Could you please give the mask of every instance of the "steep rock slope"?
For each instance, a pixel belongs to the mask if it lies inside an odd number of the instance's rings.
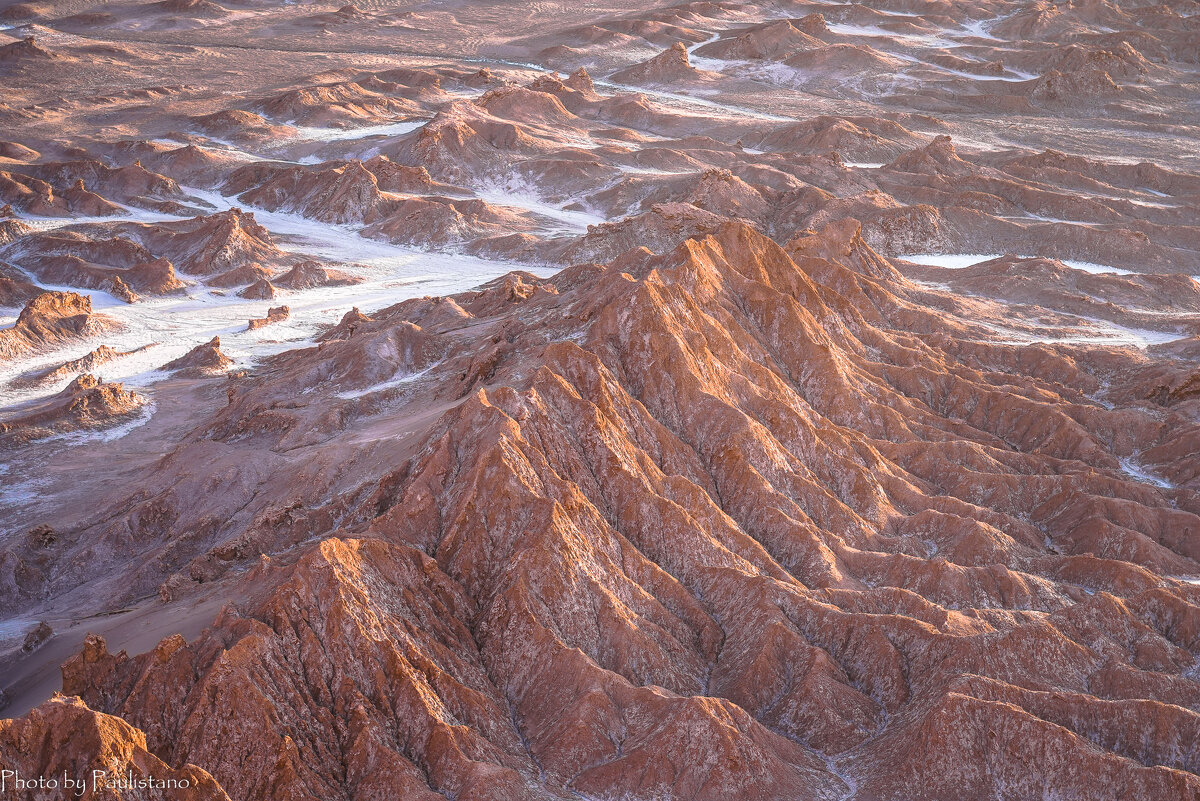
[[[1200,793],[1193,743],[1200,734],[1200,590],[1164,575],[1199,573],[1200,503],[1190,486],[1159,488],[1133,479],[1124,465],[1150,451],[1162,472],[1187,459],[1193,400],[1164,411],[1143,397],[1146,387],[1178,377],[1174,362],[1115,348],[1002,344],[971,318],[981,305],[936,312],[930,292],[905,280],[846,223],[781,246],[734,222],[658,256],[635,249],[607,266],[575,266],[546,281],[515,273],[473,294],[407,301],[370,317],[353,311],[314,348],[285,354],[230,390],[228,406],[185,438],[140,493],[98,513],[94,526],[63,536],[72,559],[12,590],[61,593],[79,579],[70,565],[130,559],[130,597],[154,587],[172,604],[203,582],[227,581],[239,597],[197,641],[172,637],[144,656],[111,655],[97,638],[64,667],[64,690],[146,732],[148,748],[168,764],[194,763],[208,771],[232,798],[313,798],[452,797],[461,799],[605,797],[956,799],[966,797],[1189,798]]]

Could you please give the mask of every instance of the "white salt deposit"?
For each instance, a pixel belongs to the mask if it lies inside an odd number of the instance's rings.
[[[22,618],[12,618],[8,619],[0,620],[0,642],[7,642],[21,639],[31,630],[39,624],[37,620]]]
[[[415,296],[449,294],[464,291],[518,268],[546,277],[554,270],[542,266],[493,261],[470,256],[435,253],[363,238],[357,229],[320,222],[294,214],[254,210],[256,220],[270,230],[277,245],[299,256],[349,264],[344,269],[364,279],[361,284],[288,292],[270,301],[249,300],[196,285],[183,296],[148,298],[131,306],[104,292],[66,287],[46,287],[78,292],[91,298],[94,309],[120,322],[123,330],[0,366],[0,409],[60,391],[69,381],[16,391],[7,382],[28,371],[43,370],[83,356],[103,343],[119,351],[130,351],[155,342],[160,344],[100,366],[96,372],[104,379],[142,388],[166,377],[157,368],[216,336],[221,336],[222,350],[242,368],[261,358],[309,343],[322,326],[334,324],[355,305],[367,313]],[[252,331],[246,331],[248,319],[265,317],[269,307],[288,304],[290,319]],[[235,200],[210,191],[187,188],[188,193],[222,210],[238,205]]]
[[[344,399],[355,399],[414,383],[430,371],[432,367],[413,373],[407,373],[362,389],[346,391],[337,393],[337,397]]]
[[[1145,467],[1136,462],[1132,457],[1120,460],[1121,470],[1128,475],[1141,482],[1151,484],[1160,488],[1169,489],[1173,487],[1171,483],[1147,471]]]
[[[513,207],[538,215],[551,223],[550,227],[558,232],[575,233],[585,232],[588,226],[601,224],[607,221],[605,217],[584,211],[566,209],[544,200],[537,195],[535,189],[519,179],[513,178],[502,184],[491,184],[474,192],[477,197],[493,205]]]
[[[311,127],[296,127],[296,139],[307,141],[321,141],[330,142],[356,140],[379,136],[397,136],[407,134],[424,126],[429,121],[424,119],[417,119],[348,129]]]
[[[950,269],[961,269],[995,259],[1002,258],[1005,254],[914,254],[900,257],[913,263]],[[1058,259],[1062,264],[1072,268],[1096,274],[1105,274],[1130,275],[1137,274],[1130,270],[1084,261],[1065,259]],[[1017,256],[1017,258],[1038,258],[1034,256]]]

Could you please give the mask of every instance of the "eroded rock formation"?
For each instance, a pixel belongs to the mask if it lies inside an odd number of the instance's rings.
[[[869,249],[854,226],[832,227],[781,247],[743,225],[728,223],[661,256],[634,250],[606,267],[577,266],[548,281],[517,275],[465,296],[413,300],[342,324],[318,347],[277,360],[270,378],[245,388],[169,461],[195,465],[208,439],[249,452],[291,453],[313,436],[341,438],[434,400],[449,406],[390,469],[352,468],[348,487],[330,502],[295,488],[290,506],[252,506],[181,550],[171,533],[246,503],[235,495],[186,501],[163,472],[151,494],[86,537],[111,537],[153,506],[171,522],[143,543],[183,566],[174,574],[143,572],[131,595],[162,581],[164,599],[184,597],[202,582],[244,581],[248,592],[193,643],[174,636],[142,656],[113,655],[96,639],[64,667],[64,690],[145,732],[148,748],[171,764],[195,763],[233,797],[373,797],[387,787],[466,798],[565,798],[573,794],[696,797],[892,797],[920,786],[922,799],[1023,796],[1041,787],[1068,798],[1189,797],[1200,790],[1188,744],[1198,733],[1194,586],[1161,575],[1197,572],[1195,493],[1135,481],[1121,466],[1133,456],[1166,473],[1190,457],[1171,445],[1188,424],[1180,413],[1162,419],[1135,405],[1130,387],[1163,368],[1131,353],[1025,349],[971,339],[972,321],[930,309],[928,296]],[[317,391],[325,404],[279,403]],[[244,580],[234,568],[257,564]]]
[[[117,323],[101,314],[93,313],[90,298],[71,292],[41,292],[25,304],[14,326],[0,330],[0,359],[12,359],[22,354],[102,334],[119,328]]]

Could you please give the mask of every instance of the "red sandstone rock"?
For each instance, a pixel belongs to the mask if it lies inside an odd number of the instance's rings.
[[[41,288],[29,281],[25,274],[10,265],[0,262],[0,306],[15,307],[24,305],[25,303],[43,292]]]
[[[55,779],[60,782],[59,789],[31,793],[28,797],[49,797],[55,793],[62,794],[61,783],[64,776],[83,782],[81,794],[70,791],[71,796],[93,801],[104,799],[126,801],[164,795],[179,801],[228,801],[229,797],[207,772],[189,763],[173,769],[147,749],[145,734],[118,718],[92,711],[78,698],[55,696],[20,721],[0,721],[0,752],[7,769],[18,772],[26,779]],[[156,788],[104,789],[110,786],[119,787],[118,781],[128,782],[131,775],[136,782],[161,782]],[[104,774],[99,788],[93,788],[93,770]]]
[[[208,342],[197,346],[184,355],[164,365],[160,369],[176,373],[186,377],[203,376],[223,372],[234,362],[220,351],[220,337],[215,337]]]
[[[244,288],[238,292],[238,296],[249,299],[262,300],[273,299],[276,294],[275,289],[271,282],[264,278],[260,278],[252,284]]]
[[[76,184],[57,192],[50,183],[34,177],[18,173],[0,171],[0,201],[35,215],[46,216],[66,216],[72,214],[80,214],[90,216],[110,216],[122,213],[120,207]]]
[[[819,39],[795,27],[790,19],[755,26],[738,36],[704,45],[695,51],[700,56],[730,60],[739,59],[773,60],[785,58],[797,51],[823,47],[824,43]]]
[[[377,178],[360,162],[353,162],[334,167],[327,165],[312,168],[292,167],[277,171],[266,181],[238,196],[242,202],[272,210],[282,209],[296,212],[334,223],[369,222],[386,213],[387,200],[381,195]],[[240,172],[233,174],[225,191],[239,191],[238,186],[252,179]],[[258,170],[258,166],[250,166],[246,170]]]
[[[20,386],[31,386],[51,383],[77,376],[82,373],[96,373],[101,365],[137,352],[146,348],[125,352],[117,351],[106,345],[101,346],[82,357],[68,361],[55,367],[23,376],[14,383]]]
[[[258,114],[238,109],[228,109],[192,118],[193,122],[201,131],[218,137],[238,139],[266,139],[286,136],[289,132],[289,127],[274,125]]]
[[[326,268],[313,261],[296,262],[288,271],[273,279],[273,283],[277,286],[297,291],[323,286],[343,286],[358,283],[361,279],[342,271]]]
[[[106,165],[98,160],[90,158],[63,162],[43,162],[20,168],[29,174],[46,181],[63,191],[87,192],[91,195],[141,204],[152,198],[162,199],[183,197],[183,192],[175,181],[147,170],[138,162],[115,168]],[[107,201],[95,200],[96,210],[100,210]],[[86,213],[80,200],[81,213]]]
[[[187,274],[213,275],[250,265],[267,265],[280,262],[286,257],[274,244],[268,231],[256,222],[252,213],[234,209],[189,219],[151,224],[127,224],[128,229],[136,234],[149,250],[160,257],[170,259],[179,270]]]
[[[0,62],[22,64],[30,62],[47,61],[55,59],[56,55],[37,44],[35,37],[29,36],[21,40],[0,47]]]
[[[168,460],[192,466],[217,441],[246,459],[409,419],[419,433],[382,472],[372,460],[338,457],[322,468],[299,456],[286,470],[351,471],[353,491],[334,498],[298,483],[289,502],[265,507],[253,488],[192,501],[142,500],[120,514],[169,520],[142,547],[177,548],[173,529],[194,530],[182,570],[142,578],[176,604],[201,582],[238,581],[236,568],[257,562],[245,585],[254,588],[193,643],[171,636],[143,656],[113,655],[95,638],[64,667],[64,690],[144,731],[153,752],[202,766],[238,799],[279,791],[324,798],[353,770],[357,785],[485,799],[609,793],[776,798],[843,796],[855,785],[887,798],[922,787],[920,798],[994,797],[1051,785],[1064,797],[1185,797],[1200,791],[1186,742],[1200,731],[1190,670],[1198,630],[1188,589],[1153,572],[1194,570],[1200,554],[1184,533],[1198,526],[1185,492],[1154,489],[1122,472],[1118,456],[1169,440],[1186,422],[1164,422],[1136,404],[1084,402],[1102,374],[1138,368],[1139,356],[1022,348],[967,338],[971,320],[931,309],[925,293],[867,247],[854,223],[835,224],[781,248],[743,224],[725,224],[662,255],[633,250],[607,266],[576,266],[546,280],[519,273],[451,299],[415,298],[369,317],[353,311],[315,347],[277,358],[267,379],[231,389],[228,403],[205,424],[208,441],[186,444]],[[354,420],[294,400],[335,391]],[[194,520],[233,515],[245,522],[197,529]]]
[[[14,326],[0,331],[0,359],[11,359],[21,354],[98,335],[118,328],[117,323],[102,315],[93,313],[90,298],[70,292],[43,292],[29,301],[22,310]]]
[[[1121,92],[1121,87],[1116,84],[1108,73],[1098,68],[1085,68],[1066,73],[1053,69],[1037,80],[1032,89],[1032,97],[1041,101],[1065,103],[1077,103],[1090,102],[1114,96]]]
[[[85,372],[77,377],[59,393],[31,407],[21,409],[18,414],[0,423],[0,437],[9,442],[30,440],[77,430],[99,428],[125,417],[136,411],[145,400],[138,394],[125,390],[122,384],[107,383]]]
[[[682,43],[677,42],[668,49],[646,62],[629,67],[614,74],[613,79],[623,83],[642,84],[653,84],[670,83],[695,77],[699,72],[691,66],[686,46]]]
[[[271,324],[285,320],[290,316],[290,310],[287,305],[270,308],[266,317],[257,319],[251,319],[246,330],[253,330],[261,328]]]
[[[3,426],[43,414],[5,442],[0,548],[0,620],[53,620],[55,637],[32,652],[0,631],[0,685],[21,708],[86,627],[101,627],[64,666],[64,687],[87,702],[55,700],[0,728],[0,763],[30,771],[90,768],[102,754],[142,773],[196,776],[201,797],[286,800],[648,798],[924,801],[1048,797],[1084,801],[1199,798],[1200,622],[1200,500],[1200,307],[1190,272],[1200,274],[1200,179],[1187,171],[1198,6],[1038,0],[995,9],[948,3],[831,6],[797,21],[759,4],[532,6],[277,8],[265,0],[232,10],[207,0],[58,7],[37,1],[0,10],[6,21],[52,20],[52,57],[5,63],[0,120],[35,152],[0,146],[3,258],[46,283],[88,281],[129,299],[190,272],[233,295],[306,292],[295,329],[321,334],[222,382],[164,379],[154,386],[156,416],[134,435],[20,441],[118,418],[121,388],[84,377],[52,402],[3,408]],[[338,266],[336,245],[365,235],[533,265],[450,297],[416,297],[377,264]],[[313,223],[232,212],[152,223],[14,220],[123,213],[115,199],[171,216],[196,213],[188,185],[238,193],[259,207],[308,215]],[[335,327],[320,324],[321,288],[361,276],[372,286]],[[1116,324],[1180,338],[1145,350],[1074,341]],[[884,257],[926,253],[1027,253],[952,272]],[[73,342],[74,330],[45,308],[2,343],[45,329],[45,347]],[[171,364],[185,377],[227,368],[216,339]],[[433,118],[412,134],[357,136],[358,125]],[[58,380],[122,354],[102,349],[48,371]],[[631,64],[644,96],[590,79]],[[1055,259],[1103,262],[1145,274],[1087,273]],[[549,224],[559,210],[600,215],[603,225]],[[164,302],[121,314],[162,323]],[[532,65],[456,63],[474,53]],[[381,284],[407,299],[381,309]],[[702,57],[721,58],[720,73],[693,69]]]

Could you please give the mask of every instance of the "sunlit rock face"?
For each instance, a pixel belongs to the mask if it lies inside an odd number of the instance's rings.
[[[79,787],[81,798],[300,799],[938,801],[1041,798],[1126,801],[1200,798],[1200,283],[1200,179],[1195,162],[1196,8],[1122,3],[740,4],[317,5],[173,0],[148,4],[11,4],[0,12],[0,680],[0,793],[42,799]]]

